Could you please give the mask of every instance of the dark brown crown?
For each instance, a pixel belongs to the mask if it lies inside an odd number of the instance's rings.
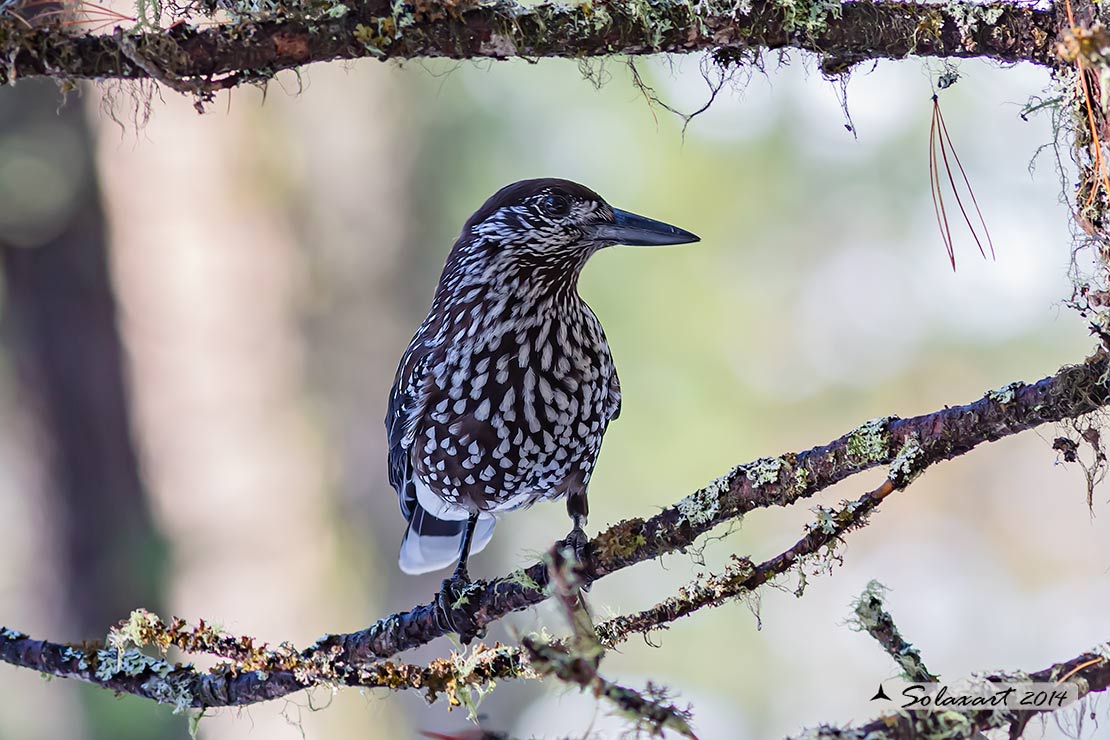
[[[506,186],[494,193],[467,221],[463,229],[464,235],[474,226],[484,221],[499,209],[522,204],[531,199],[547,192],[576,200],[591,200],[600,203],[606,202],[597,193],[586,187],[572,181],[556,178],[539,178],[519,181]]]

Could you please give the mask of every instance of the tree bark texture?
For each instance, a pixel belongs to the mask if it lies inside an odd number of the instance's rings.
[[[465,0],[392,4],[382,0],[347,3],[330,1],[292,5],[279,16],[232,13],[233,21],[200,27],[191,24],[197,8],[188,9],[185,20],[167,28],[78,35],[59,25],[31,29],[11,12],[0,16],[0,83],[41,74],[59,79],[153,78],[183,92],[203,95],[244,82],[266,80],[281,70],[334,59],[493,58],[585,57],[711,51],[721,65],[752,59],[763,49],[801,48],[821,55],[825,72],[843,71],[859,61],[910,56],[983,57],[1006,62],[1027,61],[1053,67],[1060,21],[1058,11],[1009,2],[941,4],[879,0],[784,2],[722,2],[718,0],[597,0],[574,5],[555,3],[523,5],[503,0],[483,3]]]

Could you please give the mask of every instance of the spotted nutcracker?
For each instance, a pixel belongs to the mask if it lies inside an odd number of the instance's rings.
[[[505,512],[565,496],[573,527],[565,542],[580,552],[586,542],[587,488],[607,425],[620,414],[620,386],[606,338],[597,317],[577,293],[577,281],[585,262],[597,251],[610,245],[667,245],[699,241],[693,233],[611,207],[587,187],[558,178],[520,181],[502,188],[469,218],[448,257],[429,312],[400,361],[385,420],[389,446],[389,476],[408,524],[398,562],[405,573],[425,573],[458,564],[445,589],[466,583],[468,554],[482,550],[491,538],[496,518]]]

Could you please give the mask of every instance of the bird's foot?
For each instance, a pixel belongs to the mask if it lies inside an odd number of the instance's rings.
[[[444,580],[435,600],[436,619],[437,625],[445,632],[455,632],[463,644],[468,644],[479,635],[479,630],[475,628],[469,615],[461,614],[461,620],[451,615],[466,605],[471,591],[477,587],[465,571],[455,571],[450,578]]]
[[[574,555],[578,562],[582,562],[586,559],[589,539],[584,530],[580,526],[575,526],[565,538],[558,543],[559,550],[570,550]]]
[[[564,553],[572,553],[576,564],[580,567],[588,570],[590,552],[589,545],[589,538],[581,527],[576,525],[567,536],[556,544],[556,549]],[[588,580],[579,586],[584,592],[589,590],[590,584]]]

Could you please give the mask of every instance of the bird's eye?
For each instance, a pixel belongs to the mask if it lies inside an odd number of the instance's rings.
[[[541,207],[546,214],[553,216],[564,216],[568,214],[570,210],[570,202],[566,197],[559,195],[547,195],[541,202]]]

